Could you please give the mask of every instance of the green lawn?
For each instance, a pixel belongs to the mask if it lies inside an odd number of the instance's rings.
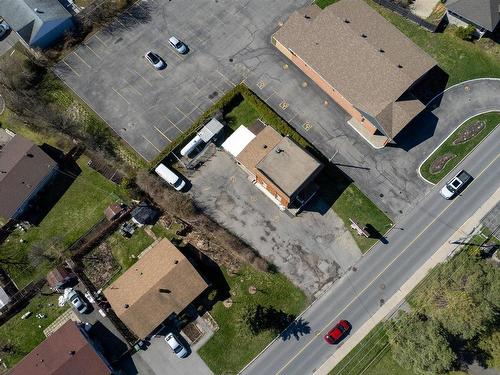
[[[158,237],[165,238],[169,239],[170,240],[174,239],[178,230],[182,229],[182,224],[177,222],[173,222],[171,226],[168,229],[159,223],[154,224],[152,228],[153,233]]]
[[[373,233],[373,237],[382,236],[390,229],[393,223],[389,217],[381,210],[353,184],[350,184],[342,193],[333,204],[333,210],[338,214],[352,234],[361,251],[364,253],[376,243],[380,239],[376,238],[367,238],[363,236],[359,236],[356,231],[350,228],[351,223],[349,217],[361,226],[365,226],[374,228],[368,231]]]
[[[227,124],[234,132],[241,124],[246,126],[252,123],[259,118],[259,115],[255,108],[247,101],[243,100],[241,103],[224,116],[227,122]]]
[[[370,0],[366,0],[368,4],[374,7],[382,15],[419,46],[433,57],[435,58],[441,68],[449,75],[449,79],[447,83],[448,87],[463,81],[477,78],[488,77],[500,77],[500,68],[499,47],[495,46],[486,48],[484,44],[480,42],[473,43],[462,40],[454,35],[454,27],[449,27],[442,33],[431,33],[420,27],[416,24],[405,19],[398,14],[378,5]]]
[[[285,277],[278,273],[266,273],[258,271],[250,267],[244,267],[236,276],[229,276],[225,272],[225,277],[231,289],[233,305],[228,309],[220,302],[215,305],[211,313],[220,328],[214,335],[198,352],[201,357],[215,374],[235,374],[240,370],[266,346],[275,337],[271,332],[266,332],[253,336],[247,327],[242,321],[242,316],[248,307],[254,305],[272,306],[287,313],[297,315],[305,308],[307,301],[306,296]],[[255,286],[258,290],[256,294],[250,295],[248,291],[249,286]]]
[[[330,375],[356,375],[360,374],[369,375],[413,375],[413,372],[402,368],[393,360],[390,348],[383,324],[379,323],[355,348],[351,350],[345,358],[337,364],[335,368],[330,373]]]
[[[46,338],[42,332],[48,326],[62,313],[68,309],[68,306],[59,307],[57,303],[58,295],[54,295],[46,296],[39,294],[32,299],[26,308],[0,326],[0,340],[9,342],[14,345],[13,352],[7,355],[0,354],[2,361],[9,367],[11,367],[20,360]],[[28,311],[32,311],[31,316],[23,320],[21,316]],[[38,319],[35,315],[39,313],[46,315],[47,317],[43,319]]]
[[[332,4],[338,1],[339,0],[314,0],[315,4],[319,6],[322,10],[323,9]]]
[[[111,203],[121,199],[126,200],[126,192],[120,187],[112,183],[86,165],[88,160],[84,155],[78,160],[78,164],[81,169],[81,173],[72,183],[64,194],[47,214],[38,226],[33,226],[27,232],[14,231],[0,247],[0,262],[17,284],[20,289],[31,281],[44,277],[51,267],[57,260],[63,250],[85,233],[97,222],[102,218],[104,209]],[[35,246],[41,247],[49,258],[30,260],[29,252]]]
[[[129,238],[123,237],[118,230],[114,233],[106,240],[110,246],[112,253],[114,257],[121,267],[121,273],[125,272],[127,269],[137,261],[137,256],[146,248],[153,243],[153,239],[145,233],[144,229],[140,228],[135,231],[133,235]]]
[[[469,154],[474,148],[478,144],[493,131],[498,124],[500,124],[500,112],[491,112],[473,117],[458,127],[446,141],[435,151],[426,160],[422,165],[420,169],[422,176],[431,182],[436,183],[440,181],[445,176]],[[465,128],[476,121],[484,121],[486,125],[484,129],[478,134],[466,142],[454,146],[453,143],[457,138],[459,133]],[[438,158],[447,153],[451,153],[457,156],[450,160],[440,172],[432,174],[429,169],[433,161]]]

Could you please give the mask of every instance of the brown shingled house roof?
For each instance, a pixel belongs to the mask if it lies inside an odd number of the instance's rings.
[[[240,152],[236,158],[242,165],[255,175],[256,173],[256,166],[284,137],[271,127],[263,125],[265,126],[248,145]]]
[[[57,165],[55,161],[45,153],[42,149],[20,135],[15,135],[0,151],[0,216],[7,218],[11,218],[22,204],[36,191],[40,183],[42,183]]]
[[[395,102],[423,75],[436,65],[436,61],[415,44],[362,0],[342,0],[322,10],[315,5],[303,8],[292,14],[284,25],[274,34],[274,38],[302,60],[328,82],[345,98],[359,110],[377,118],[382,127],[381,131],[392,138],[407,124],[406,120],[413,117],[424,108],[416,98],[404,98],[410,103],[394,106]]]
[[[179,314],[184,309],[207,288],[207,284],[183,254],[167,239],[163,239],[146,253],[130,268],[103,292],[118,317],[140,338],[145,338],[169,316],[173,313]]]
[[[9,375],[80,375],[107,375],[112,374],[112,371],[84,335],[76,323],[70,320],[63,325],[19,362],[15,367],[8,372]]]

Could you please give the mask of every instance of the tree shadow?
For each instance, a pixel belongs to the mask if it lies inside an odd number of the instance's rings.
[[[293,321],[280,335],[281,339],[284,341],[290,340],[293,337],[298,341],[301,337],[310,333],[311,329],[308,322],[301,317]]]

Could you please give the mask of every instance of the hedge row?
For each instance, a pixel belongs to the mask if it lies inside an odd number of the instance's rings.
[[[238,99],[245,99],[255,108],[263,122],[272,127],[281,134],[288,136],[301,146],[310,150],[314,150],[314,147],[309,143],[284,120],[270,108],[267,104],[262,101],[248,88],[243,84],[238,84],[223,96],[212,106],[199,117],[190,127],[190,128],[171,143],[150,163],[150,169],[153,169],[161,162],[172,152],[184,146],[192,136],[204,126],[217,112],[222,111],[224,115],[229,112],[233,107],[237,105]]]

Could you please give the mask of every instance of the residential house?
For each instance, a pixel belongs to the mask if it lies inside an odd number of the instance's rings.
[[[393,140],[396,136],[425,106],[412,92],[412,87],[425,76],[427,72],[436,65],[436,61],[416,45],[363,0],[341,0],[322,10],[316,5],[311,5],[294,12],[277,32],[272,37],[272,44],[299,68],[352,117],[349,123],[357,132],[375,148],[381,148]]]
[[[241,126],[228,139],[223,145],[224,148],[230,150],[239,165],[248,173],[255,185],[277,204],[281,209],[302,207],[317,191],[317,187],[313,182],[323,167],[322,163],[304,150],[288,137],[284,137],[271,127],[258,120],[248,128]],[[237,148],[231,149],[227,144],[235,144]]]
[[[4,0],[0,2],[0,16],[15,30],[22,40],[28,47],[35,48],[45,49],[51,46],[63,37],[65,33],[73,27],[72,15],[64,8],[58,0]]]
[[[141,227],[145,225],[151,225],[155,222],[158,217],[159,213],[157,209],[151,206],[144,202],[141,202],[138,206],[133,209],[131,213],[132,220],[137,226]]]
[[[114,373],[112,367],[96,347],[82,326],[73,321],[69,320],[28,354],[13,368],[7,373],[10,375],[60,375],[64,374],[79,375],[109,375]]]
[[[46,279],[49,287],[55,290],[60,290],[71,281],[75,279],[76,275],[72,271],[61,264],[57,266],[48,273]]]
[[[23,137],[19,135],[15,135],[11,140],[0,149],[0,215],[6,219],[18,219],[23,215],[40,192],[51,180],[56,175],[58,168],[57,163],[39,147]]]
[[[112,221],[119,217],[124,210],[126,206],[116,203],[114,203],[110,205],[105,209],[104,214],[105,216],[108,221]]]
[[[173,314],[179,314],[207,288],[207,284],[186,257],[167,239],[163,239],[148,251],[131,267],[105,290],[104,294],[117,316],[137,337],[144,339],[156,329],[169,317]]]
[[[477,36],[481,37],[487,32],[494,32],[500,21],[500,0],[448,0],[446,3],[448,21],[453,24],[463,27],[470,25],[474,26],[476,30]]]

